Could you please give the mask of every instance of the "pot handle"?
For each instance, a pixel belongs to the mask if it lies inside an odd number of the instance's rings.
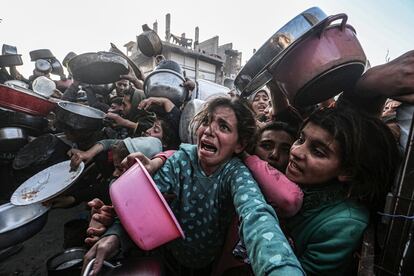
[[[93,265],[95,261],[95,258],[91,259],[93,260],[90,260],[85,269],[82,275],[83,276],[89,276],[89,275],[92,271]],[[121,265],[114,265],[104,260],[103,265],[107,266],[112,269],[116,268]]]
[[[339,20],[337,19],[342,19],[342,21],[340,27],[341,31],[344,31],[347,21],[348,17],[346,14],[342,13],[334,15],[328,17],[323,23],[323,24],[320,29],[320,32],[319,37],[321,38],[326,28],[334,21]]]

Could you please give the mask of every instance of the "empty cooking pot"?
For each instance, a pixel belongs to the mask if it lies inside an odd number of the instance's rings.
[[[75,79],[88,84],[103,84],[112,83],[119,80],[121,75],[129,74],[128,61],[122,56],[112,52],[98,52],[96,53],[86,53],[75,56],[68,61],[68,66],[74,78]]]
[[[26,144],[27,144],[28,140],[27,139],[28,137],[24,129],[15,127],[7,127],[3,128],[0,128],[0,152],[15,152],[17,151]]]
[[[173,102],[177,106],[181,106],[187,97],[189,92],[182,86],[185,81],[184,77],[176,72],[171,70],[165,69],[159,69],[154,71],[148,75],[144,82],[144,92],[147,97],[163,97],[167,98]]]
[[[34,204],[23,206],[16,206],[10,203],[7,203],[0,206],[0,249],[3,249],[19,243],[28,239],[41,230],[46,223],[48,211],[50,207],[43,206],[42,204]]]
[[[162,44],[161,40],[157,34],[156,32],[151,29],[146,25],[146,24],[142,26],[144,32],[137,36],[137,44],[140,51],[146,56],[150,57],[154,57],[161,54],[162,52]]]
[[[48,272],[48,276],[63,276],[80,275],[82,267],[83,262],[83,258],[86,253],[86,249],[77,247],[72,247],[74,248],[69,248],[64,251],[57,254],[48,259],[46,263],[47,268]]]
[[[362,48],[356,36],[356,32],[352,26],[346,24],[347,20],[347,14],[338,14],[327,18],[298,40],[293,47],[291,47],[278,63],[271,66],[269,70],[273,76],[273,80],[279,87],[293,105],[300,107],[316,104],[332,97],[354,86],[356,82],[364,71],[366,62],[366,57]],[[331,24],[337,20],[341,20],[341,24]]]
[[[51,59],[55,57],[49,49],[37,49],[39,50],[34,50],[29,52],[30,57],[31,59],[31,61],[35,61],[39,59]]]
[[[56,112],[57,120],[61,122],[75,130],[98,130],[102,128],[103,124],[103,118],[105,117],[105,113],[97,109],[87,106],[80,104],[69,102],[59,102]]]

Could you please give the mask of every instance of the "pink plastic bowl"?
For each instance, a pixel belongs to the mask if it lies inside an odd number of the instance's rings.
[[[123,226],[128,233],[131,239],[143,250],[150,250],[177,238],[180,237],[184,238],[184,234],[174,215],[149,174],[138,159],[137,163],[120,176],[110,187],[110,194],[114,208]]]

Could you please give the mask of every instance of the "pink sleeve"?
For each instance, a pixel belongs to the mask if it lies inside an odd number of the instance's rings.
[[[275,208],[278,215],[282,217],[290,217],[296,214],[301,209],[303,198],[303,192],[296,184],[291,181],[282,173],[268,164],[267,162],[254,155],[252,155],[244,159],[244,162],[251,172],[253,176],[258,183],[267,201]]]
[[[155,155],[152,159],[157,158],[161,158],[164,162],[165,164],[166,159],[167,159],[173,155],[176,151],[174,150],[166,150],[168,151],[161,152]]]

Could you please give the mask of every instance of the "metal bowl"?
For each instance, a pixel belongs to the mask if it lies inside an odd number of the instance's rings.
[[[57,117],[57,121],[61,122],[75,130],[98,130],[102,128],[103,124],[103,120],[105,113],[97,109],[87,106],[80,104],[69,102],[59,102],[58,107],[56,113]]]
[[[57,254],[47,260],[46,264],[49,276],[56,275],[80,275],[81,270],[83,262],[83,258],[87,251],[86,249],[82,248],[75,247],[73,248],[69,248],[64,251]]]
[[[13,127],[6,127],[4,128],[0,128],[0,152],[15,152],[17,151],[26,144],[27,144],[28,140],[27,139],[28,137],[25,130],[21,128]]]
[[[43,204],[34,204],[23,206],[16,206],[10,203],[7,203],[0,206],[0,249],[6,248],[24,241],[28,239],[41,230],[47,221],[47,215],[50,208],[42,205]]]
[[[148,75],[144,82],[144,92],[147,97],[164,97],[169,99],[177,106],[181,106],[187,97],[188,96],[188,92],[182,85],[185,81],[184,77],[172,70],[164,69],[159,69],[154,71]]]

